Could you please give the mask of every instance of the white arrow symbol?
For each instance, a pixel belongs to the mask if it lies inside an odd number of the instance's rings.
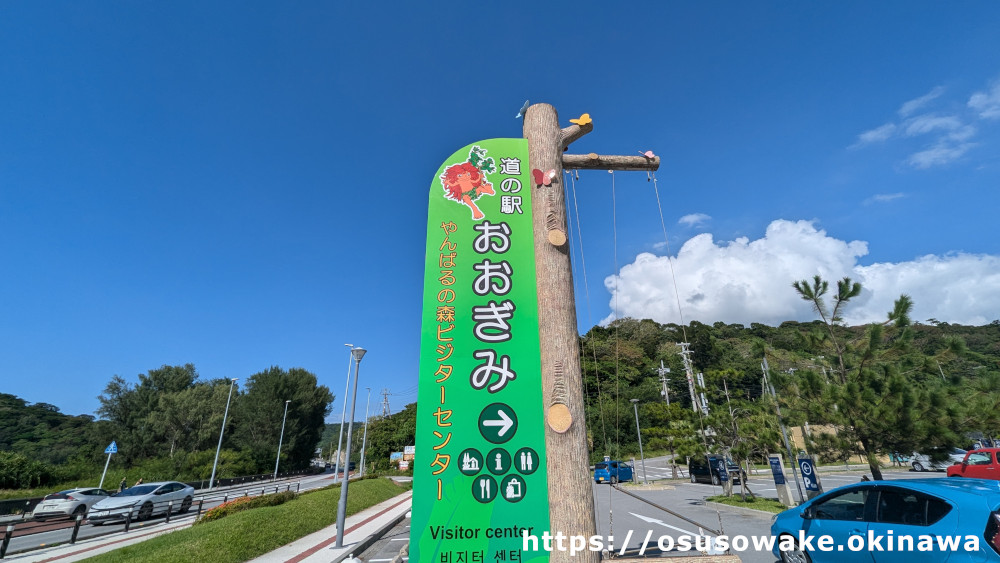
[[[724,552],[714,547],[714,542],[712,542],[712,536],[704,533],[704,532],[700,527],[698,533],[696,533],[667,524],[661,520],[634,513],[629,512],[629,514],[648,523],[654,523],[664,527],[672,529],[682,533],[690,537],[699,536],[704,536],[709,538],[709,554],[720,554]]]
[[[496,426],[501,427],[498,433],[498,437],[502,437],[513,425],[513,421],[501,408],[497,412],[500,417],[500,420],[485,420],[483,423],[484,426]]]

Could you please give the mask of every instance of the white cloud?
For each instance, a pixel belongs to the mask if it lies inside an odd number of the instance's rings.
[[[877,142],[882,142],[892,137],[898,127],[892,123],[888,123],[879,127],[862,133],[858,137],[858,141],[851,147],[854,148]]]
[[[973,93],[968,102],[968,106],[979,113],[979,116],[984,119],[993,119],[1000,118],[1000,80],[996,80],[992,84],[986,91]]]
[[[931,114],[926,114],[911,119],[906,122],[906,127],[905,132],[906,136],[914,136],[928,133],[942,129],[948,131],[952,131],[962,127],[962,123],[956,116],[939,116]]]
[[[877,194],[873,196],[865,201],[866,204],[875,203],[885,203],[893,201],[904,197],[904,193],[898,192],[897,193],[887,194]]]
[[[960,158],[969,150],[976,145],[973,143],[963,143],[954,145],[942,140],[930,148],[913,154],[907,159],[907,163],[916,168],[923,169],[938,165],[944,165],[952,162]]]
[[[701,213],[695,213],[693,214],[689,214],[682,217],[678,220],[678,224],[686,225],[690,227],[697,226],[711,219],[709,215]]]
[[[970,125],[966,125],[950,132],[947,136],[948,139],[959,142],[966,141],[975,136],[977,130],[975,126]]]
[[[992,82],[986,90],[973,93],[966,104],[972,110],[949,114],[931,113],[918,114],[945,93],[945,89],[939,86],[922,96],[903,103],[898,112],[900,118],[859,134],[856,142],[847,148],[856,149],[895,138],[898,143],[913,143],[905,139],[928,135],[933,139],[920,150],[910,146],[911,155],[905,159],[904,164],[917,169],[923,169],[950,164],[961,158],[979,143],[971,142],[978,132],[978,126],[986,120],[1000,118],[1000,78]]]
[[[816,318],[811,306],[797,295],[790,285],[796,280],[811,280],[816,273],[832,283],[846,276],[863,284],[864,291],[847,309],[844,320],[851,325],[884,320],[895,299],[905,293],[914,298],[914,320],[933,318],[950,323],[982,325],[1000,317],[1000,257],[989,255],[924,256],[913,261],[862,266],[857,261],[868,253],[868,243],[835,239],[809,221],[774,220],[762,238],[752,241],[744,237],[728,243],[715,243],[711,234],[702,234],[687,240],[674,259],[673,267],[685,321],[778,324],[787,320],[807,321]],[[621,270],[620,276],[609,276],[604,282],[611,295],[610,305],[622,317],[651,318],[659,322],[680,322],[668,258],[643,252]]]
[[[903,117],[906,117],[925,106],[930,102],[939,97],[944,92],[944,88],[941,85],[931,90],[929,93],[917,98],[904,103],[898,111],[899,115]]]

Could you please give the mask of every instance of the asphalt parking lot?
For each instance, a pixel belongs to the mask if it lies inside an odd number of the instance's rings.
[[[716,535],[707,530],[720,531],[728,535],[769,536],[770,514],[744,514],[724,509],[718,510],[705,504],[705,498],[722,493],[722,487],[688,482],[686,471],[682,473],[683,479],[667,481],[671,473],[663,457],[646,461],[648,477],[660,486],[647,491],[633,486],[628,489],[646,500],[675,512],[695,523],[677,517],[603,484],[593,484],[598,533],[606,538],[610,536],[616,553],[620,553],[624,544],[626,554],[637,556],[645,539],[650,538],[643,556],[653,559],[686,555],[699,555],[696,551],[660,550],[656,544],[659,538],[669,536],[675,545],[680,536]],[[357,557],[366,563],[390,563],[409,540],[410,521],[406,519]],[[825,471],[820,475],[824,491],[859,481],[864,471]],[[770,474],[763,472],[748,479],[748,486],[755,495],[776,498],[777,492]],[[900,479],[944,477],[942,472],[918,473],[902,468],[884,469],[885,479]],[[777,560],[770,553],[751,550],[736,553],[746,563],[773,563]],[[637,463],[637,479],[641,482],[643,478],[641,463]],[[734,494],[739,494],[739,485],[734,487]],[[796,497],[794,482],[789,482]]]

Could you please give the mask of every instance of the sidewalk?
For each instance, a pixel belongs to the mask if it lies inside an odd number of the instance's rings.
[[[254,563],[338,563],[356,554],[360,555],[364,550],[404,518],[411,509],[412,501],[412,490],[346,518],[345,525],[345,534],[342,548],[335,548],[337,528],[336,524],[302,538],[250,561]]]

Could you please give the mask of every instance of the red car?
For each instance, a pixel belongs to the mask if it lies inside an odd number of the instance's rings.
[[[998,454],[1000,454],[1000,448],[983,448],[969,451],[966,455],[962,463],[953,465],[947,468],[947,477],[962,477],[1000,480],[1000,462],[998,462]]]

